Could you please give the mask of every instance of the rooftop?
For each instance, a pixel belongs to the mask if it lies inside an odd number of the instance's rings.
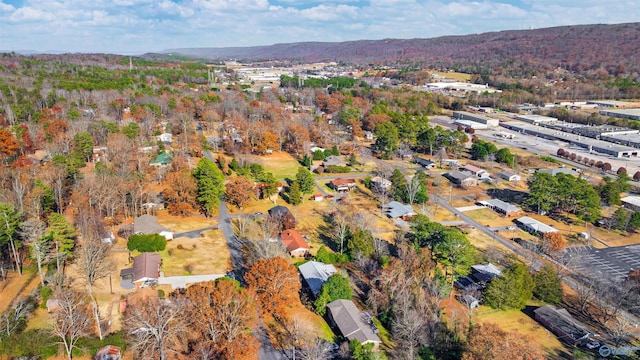
[[[636,207],[640,207],[640,197],[636,196],[628,196],[626,197],[621,199],[622,202]]]
[[[299,266],[298,269],[314,296],[316,296],[319,294],[323,284],[327,281],[330,276],[337,273],[336,269],[333,265],[315,261],[310,261]]]
[[[339,329],[343,336],[349,340],[356,340],[362,343],[374,342],[378,343],[382,341],[374,331],[374,326],[371,321],[370,316],[359,311],[353,301],[340,299],[327,304],[327,308],[330,313],[331,317]]]
[[[575,319],[566,309],[549,305],[546,305],[534,310],[535,314],[549,324],[563,333],[564,335],[569,337],[575,341],[588,338],[592,334],[586,327]]]
[[[309,249],[309,246],[299,232],[293,229],[286,229],[281,234],[282,241],[287,250],[291,252],[300,249]]]
[[[491,199],[487,200],[479,201],[479,203],[488,206],[500,209],[506,213],[516,212],[519,211],[518,207],[512,204],[503,201],[499,199]]]
[[[531,218],[527,216],[525,216],[515,220],[518,222],[534,231],[539,232],[537,233],[557,232],[558,230],[539,221],[535,219]]]

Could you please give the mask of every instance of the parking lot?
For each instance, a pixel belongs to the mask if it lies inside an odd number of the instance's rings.
[[[589,246],[572,248],[565,249],[565,254],[573,258],[571,265],[577,270],[588,276],[594,276],[603,279],[620,280],[624,278],[631,270],[640,269],[640,245],[627,245],[629,246],[612,247],[601,249],[594,248]]]

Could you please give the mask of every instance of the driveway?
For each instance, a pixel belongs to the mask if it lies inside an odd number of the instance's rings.
[[[213,226],[207,227],[190,231],[181,233],[174,234],[174,239],[182,237],[192,238],[190,239],[202,237],[202,232],[214,229],[218,229],[219,225],[215,225]]]

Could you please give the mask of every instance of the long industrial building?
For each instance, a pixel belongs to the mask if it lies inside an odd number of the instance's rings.
[[[499,126],[499,119],[489,117],[484,115],[472,113],[464,111],[453,111],[453,118],[456,120],[467,120],[472,121],[492,127],[496,127]]]
[[[607,110],[603,110],[599,111],[600,115],[619,118],[625,118],[635,120],[640,120],[640,109],[621,109],[613,110],[605,109]]]
[[[587,149],[590,153],[593,152],[610,155],[617,158],[639,156],[640,149],[591,138],[575,134],[517,121],[508,121],[500,124],[504,127],[517,132],[531,135],[551,140],[558,140],[568,142],[571,144]]]

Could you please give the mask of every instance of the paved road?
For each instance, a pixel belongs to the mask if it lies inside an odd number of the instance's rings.
[[[214,225],[212,226],[206,227],[199,229],[193,230],[191,231],[174,234],[174,239],[177,238],[183,237],[192,238],[197,238],[202,237],[202,232],[218,228],[218,225]]]

